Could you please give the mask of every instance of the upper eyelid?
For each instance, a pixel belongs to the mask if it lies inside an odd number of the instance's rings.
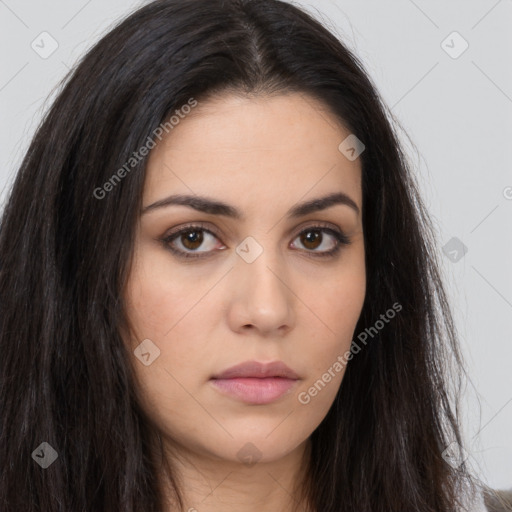
[[[205,231],[210,233],[220,239],[220,233],[218,233],[216,229],[209,227],[205,226],[201,221],[197,223],[191,223],[174,229],[166,233],[163,238],[166,239],[179,235],[183,232],[195,230]]]

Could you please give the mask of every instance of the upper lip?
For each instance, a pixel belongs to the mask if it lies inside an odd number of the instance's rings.
[[[282,377],[292,379],[299,379],[299,376],[285,364],[281,361],[262,363],[255,361],[247,361],[229,368],[219,374],[213,376],[212,379],[226,379],[243,377],[252,378]]]

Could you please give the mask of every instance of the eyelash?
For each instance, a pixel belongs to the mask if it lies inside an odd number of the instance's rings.
[[[200,223],[189,225],[171,233],[160,240],[163,243],[164,247],[180,258],[187,259],[195,259],[207,257],[211,251],[201,251],[199,254],[186,252],[172,247],[171,243],[182,235],[190,232],[199,231],[203,231],[208,233],[219,239],[217,234]],[[340,231],[336,230],[325,225],[318,224],[307,228],[299,232],[294,239],[305,233],[315,231],[319,231],[327,233],[333,236],[337,242],[336,246],[332,250],[315,253],[317,252],[307,250],[305,251],[311,253],[312,257],[318,257],[322,258],[333,257],[341,250],[342,246],[350,245],[351,241],[350,238]]]

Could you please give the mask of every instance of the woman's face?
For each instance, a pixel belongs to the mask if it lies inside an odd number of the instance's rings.
[[[157,205],[140,214],[133,264],[125,293],[127,312],[133,330],[130,345],[144,409],[165,437],[189,453],[236,462],[252,460],[271,461],[284,456],[304,443],[326,415],[339,388],[345,370],[332,371],[350,345],[366,292],[360,160],[347,158],[338,147],[349,134],[325,108],[306,95],[292,94],[254,99],[225,96],[199,104],[188,117],[184,117],[152,151],[149,157],[142,210],[173,195],[192,195],[197,203]],[[246,361],[268,362],[283,361],[299,378],[288,382],[282,378],[223,381],[232,389],[241,391],[232,395],[211,378],[233,366]],[[344,202],[310,203],[333,194],[345,194],[356,206]],[[335,233],[342,233],[350,240],[349,246],[337,240]],[[202,208],[206,200],[230,206]],[[285,390],[284,394],[272,394],[277,389]],[[174,234],[188,228],[189,233]]]

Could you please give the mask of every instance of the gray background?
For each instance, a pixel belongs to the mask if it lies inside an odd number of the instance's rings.
[[[294,2],[304,6],[339,36],[362,60],[387,104],[414,144],[403,138],[438,232],[439,250],[471,379],[466,391],[464,433],[470,448],[469,461],[483,480],[495,487],[512,488],[512,342],[510,333],[512,314],[512,143],[512,29],[512,0],[451,1],[401,0],[392,1],[321,0],[314,2]],[[56,86],[83,53],[125,15],[146,2],[128,2],[121,0],[0,0],[0,105],[2,120],[0,127],[0,200],[3,207],[7,189],[44,111],[54,97]],[[39,52],[51,50],[51,41],[40,33],[47,31],[59,46],[51,56],[43,59],[31,46],[33,40]],[[470,47],[459,55],[466,40]],[[456,30],[463,39],[451,35]],[[461,243],[468,251],[463,255]]]

